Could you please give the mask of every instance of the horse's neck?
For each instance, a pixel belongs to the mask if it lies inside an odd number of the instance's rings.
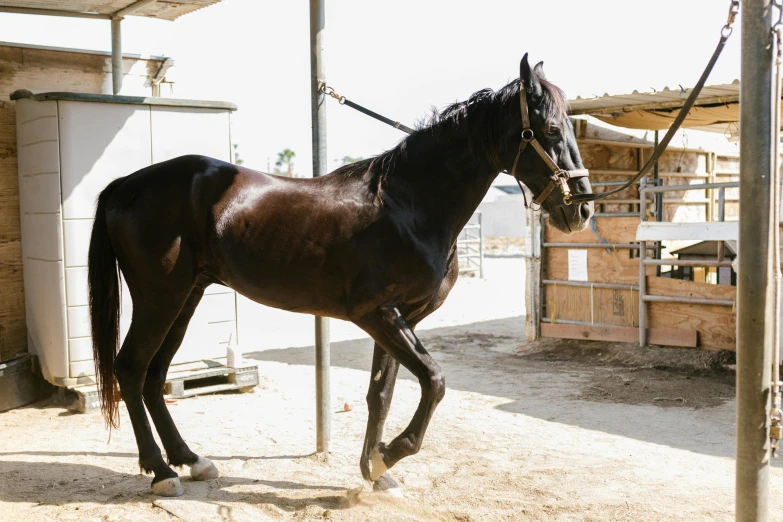
[[[409,143],[405,161],[397,165],[387,178],[385,191],[396,200],[407,203],[427,232],[436,236],[450,246],[482,201],[497,174],[497,170],[482,152],[471,152],[467,134],[455,132],[455,136],[443,136],[437,142],[427,139]]]

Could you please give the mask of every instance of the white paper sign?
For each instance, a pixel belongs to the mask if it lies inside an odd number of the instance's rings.
[[[576,250],[568,249],[568,280],[573,281],[588,281],[587,256],[587,250],[582,249]]]

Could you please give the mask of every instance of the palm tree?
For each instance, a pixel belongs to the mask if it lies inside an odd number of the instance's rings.
[[[343,158],[333,160],[338,163],[340,164],[337,166],[342,166],[360,161],[364,159],[363,157],[359,156],[360,157],[344,156]]]
[[[277,168],[275,170],[275,174],[281,175],[289,177],[294,177],[294,173],[293,171],[294,165],[293,160],[295,156],[295,152],[290,149],[286,148],[282,152],[278,153],[278,158],[275,164]],[[285,165],[287,169],[282,173],[279,168]]]

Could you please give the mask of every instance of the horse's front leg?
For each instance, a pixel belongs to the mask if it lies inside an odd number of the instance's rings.
[[[393,358],[380,346],[376,343],[374,347],[374,351],[370,384],[367,395],[368,417],[366,433],[360,464],[361,471],[365,480],[371,480],[370,465],[370,454],[382,441],[384,425],[390,408],[399,367],[399,363]],[[397,487],[396,483],[388,474],[384,474],[381,478],[374,483],[374,490],[385,490]]]
[[[389,469],[400,460],[419,451],[429,422],[436,407],[445,394],[445,378],[440,368],[424,348],[397,308],[392,305],[384,305],[354,322],[364,329],[388,355],[407,368],[419,381],[422,392],[421,400],[409,425],[389,444],[378,443],[369,453],[369,479],[375,482]]]

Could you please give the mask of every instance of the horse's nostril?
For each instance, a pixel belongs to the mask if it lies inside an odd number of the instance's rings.
[[[582,203],[580,209],[580,214],[583,220],[586,221],[591,218],[592,214],[592,211],[589,204],[587,203]]]

